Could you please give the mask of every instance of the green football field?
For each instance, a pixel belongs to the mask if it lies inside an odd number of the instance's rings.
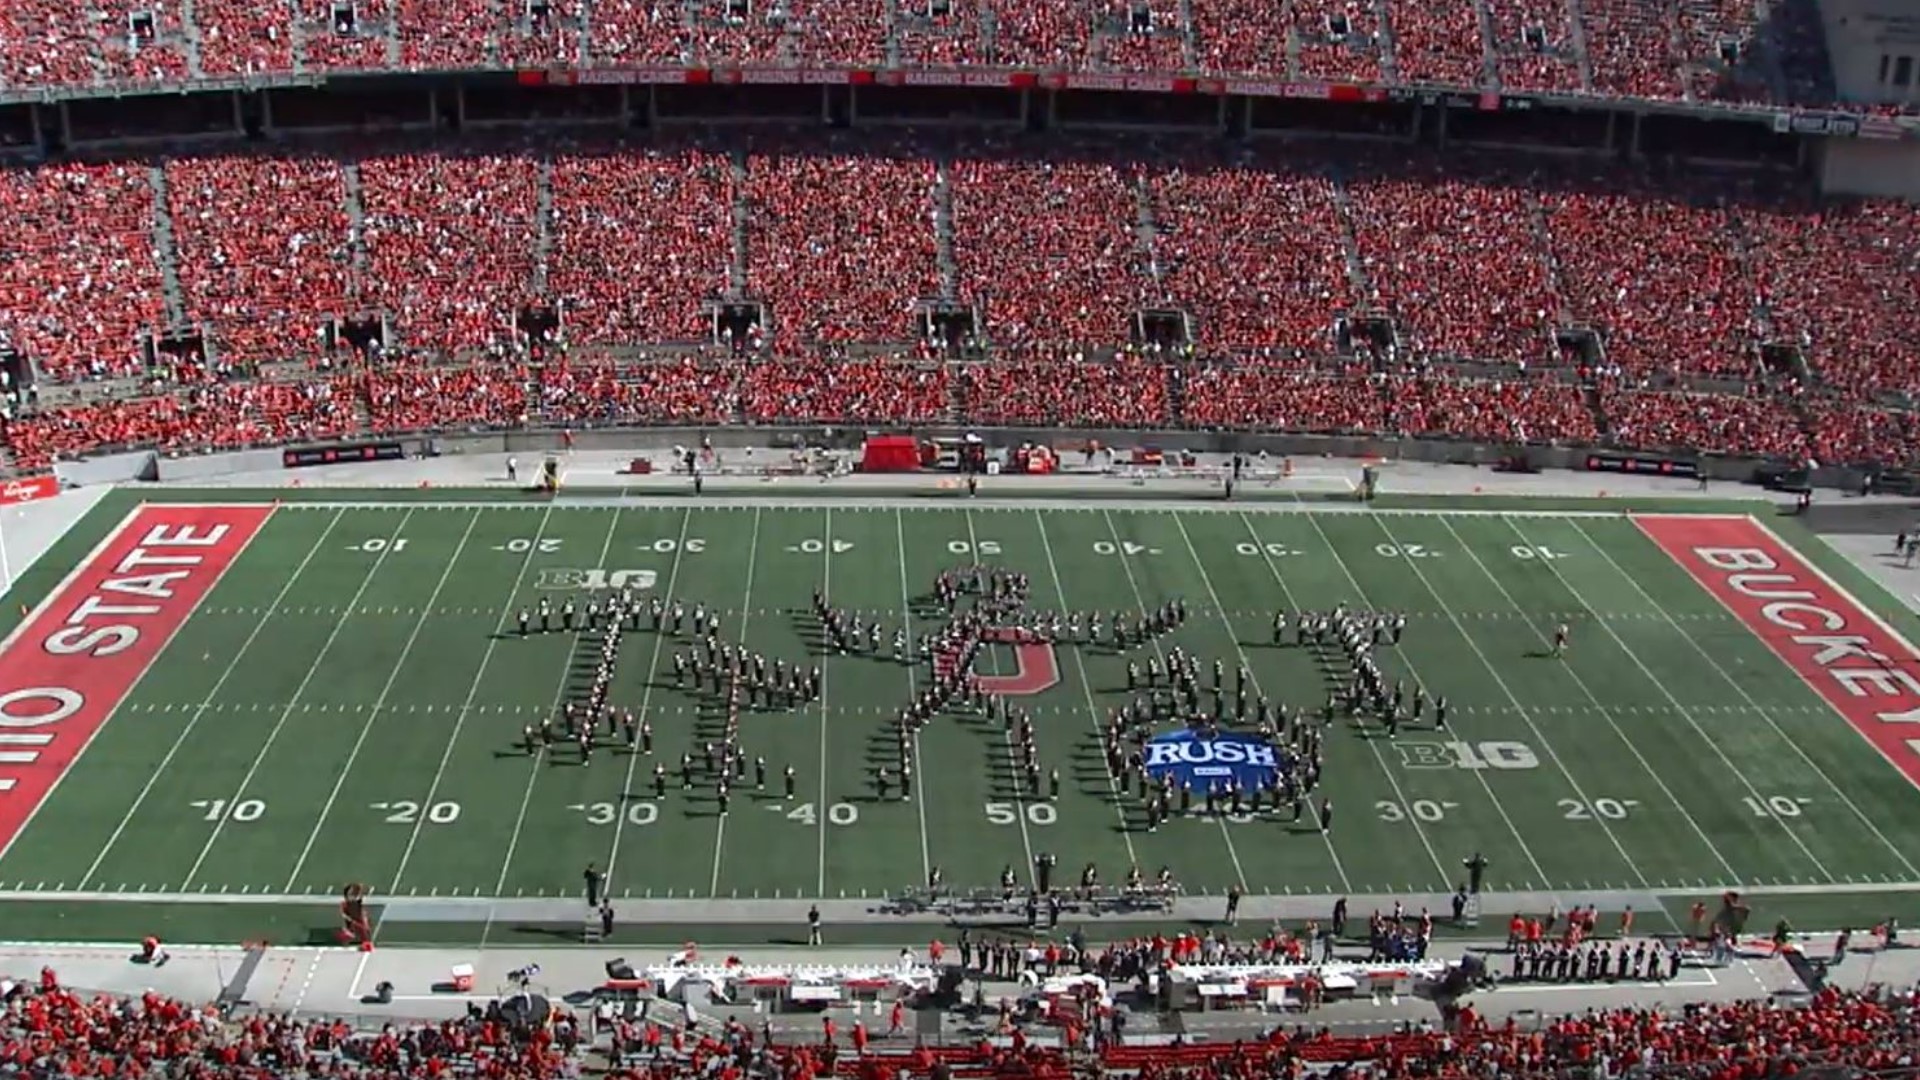
[[[1920,882],[1916,788],[1627,516],[1603,513],[974,507],[964,503],[310,503],[277,507],[0,859],[0,893],[333,897],[346,882],[366,882],[378,896],[525,897],[577,895],[588,862],[608,870],[615,898],[875,897],[921,883],[938,866],[951,886],[992,885],[1009,864],[1026,880],[1035,855],[1055,854],[1065,877],[1092,861],[1109,881],[1167,866],[1188,893],[1377,894],[1451,889],[1469,852],[1486,854],[1490,889],[1642,889],[1692,893],[1721,886],[1863,885]],[[1450,730],[1337,720],[1329,730],[1322,794],[1336,806],[1331,832],[1272,815],[1188,816],[1147,832],[1137,799],[1116,793],[1102,765],[1097,722],[1126,700],[1125,663],[1173,646],[1252,671],[1259,693],[1317,713],[1341,670],[1337,655],[1269,641],[1272,613],[1342,606],[1406,614],[1405,640],[1380,652],[1387,674],[1451,699]],[[1191,613],[1180,630],[1131,652],[1061,646],[1058,685],[1030,700],[1041,762],[1066,780],[1056,799],[1019,789],[1006,732],[979,717],[943,715],[918,736],[915,797],[879,799],[871,770],[891,756],[891,720],[929,672],[882,656],[818,656],[812,595],[921,634],[940,621],[926,594],[939,571],[978,560],[1029,574],[1033,607],[1127,613],[1182,597]],[[721,707],[661,676],[681,640],[643,628],[624,634],[612,701],[652,719],[656,753],[522,752],[518,735],[585,687],[594,639],[561,632],[516,634],[513,612],[597,579],[588,570],[722,613],[723,634],[769,656],[824,667],[819,702],[742,716],[744,748],[771,765],[767,791],[744,784],[722,817],[707,785],[681,793],[677,766],[724,722]],[[1574,645],[1563,660],[1543,656],[1555,625],[1566,622]],[[657,800],[650,777],[658,760],[674,778]],[[791,764],[799,792],[787,799],[776,778]],[[989,652],[983,673],[1012,662]]]

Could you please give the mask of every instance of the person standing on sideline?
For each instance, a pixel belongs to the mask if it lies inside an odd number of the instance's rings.
[[[1226,896],[1225,923],[1230,926],[1236,925],[1238,910],[1243,893],[1241,885],[1236,882],[1229,887]]]
[[[601,930],[601,937],[603,941],[611,937],[615,921],[615,913],[610,901],[603,900],[598,910]]]
[[[587,905],[591,908],[597,909],[600,904],[606,880],[605,874],[597,869],[594,863],[588,863],[583,873]]]
[[[817,904],[811,905],[807,914],[808,934],[808,946],[817,946],[822,945],[821,917]]]
[[[515,457],[510,456],[507,460],[506,467],[506,477],[509,482],[517,482],[517,473],[518,463]]]

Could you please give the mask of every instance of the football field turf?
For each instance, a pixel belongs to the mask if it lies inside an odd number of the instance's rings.
[[[1773,533],[1745,518],[1658,519],[1603,513],[1009,507],[965,504],[307,502],[271,506],[173,505],[165,526],[230,548],[194,587],[205,591],[153,624],[101,686],[82,686],[97,729],[62,775],[23,781],[7,825],[0,894],[330,898],[354,881],[382,896],[527,898],[578,894],[587,863],[607,869],[614,898],[871,898],[921,883],[936,865],[950,886],[991,886],[1008,865],[1026,882],[1036,854],[1056,855],[1064,880],[1092,861],[1108,882],[1166,866],[1188,893],[1383,894],[1450,890],[1468,853],[1484,852],[1492,890],[1642,890],[1694,894],[1724,886],[1861,886],[1920,882],[1919,798],[1897,751],[1821,696],[1818,668],[1794,667],[1668,548]],[[1271,613],[1336,607],[1405,613],[1404,641],[1379,649],[1385,674],[1451,700],[1449,729],[1337,719],[1328,731],[1322,795],[1336,807],[1330,832],[1283,815],[1186,816],[1147,832],[1139,799],[1117,794],[1103,766],[1097,724],[1127,699],[1125,665],[1176,645],[1231,672],[1244,661],[1259,693],[1316,715],[1346,666],[1339,652],[1271,642]],[[1059,645],[1057,684],[1028,700],[1042,767],[1062,772],[1058,798],[1035,797],[1017,782],[1007,732],[979,716],[943,714],[918,735],[915,797],[877,797],[872,770],[894,755],[890,723],[929,671],[882,656],[820,656],[811,597],[923,634],[943,619],[927,595],[938,572],[977,560],[1028,574],[1032,608],[1129,613],[1182,597],[1190,614],[1180,629],[1134,650]],[[690,637],[625,631],[611,701],[651,719],[655,752],[523,752],[518,736],[584,689],[597,648],[593,635],[514,632],[515,611],[619,580],[722,615],[722,636],[825,671],[818,702],[742,715],[743,747],[770,765],[766,791],[743,784],[723,817],[707,784],[680,791],[679,758],[717,735],[725,708],[661,675]],[[136,507],[8,648],[26,657],[90,582],[114,603],[140,601],[140,589],[111,588],[111,561],[157,526]],[[65,707],[16,699],[3,713],[22,717]],[[1565,658],[1545,655],[1559,623],[1572,631]],[[1011,670],[1012,656],[988,650],[977,671]],[[653,795],[655,762],[670,773],[664,799]],[[790,764],[799,790],[786,798],[778,777]],[[1906,653],[1879,664],[1904,675]]]

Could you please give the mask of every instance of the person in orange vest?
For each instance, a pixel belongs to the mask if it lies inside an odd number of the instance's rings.
[[[1509,950],[1516,949],[1522,942],[1526,933],[1526,920],[1521,914],[1515,913],[1511,918],[1509,924],[1508,946]]]
[[[931,965],[937,968],[942,964],[945,948],[944,944],[940,940],[936,939],[930,943],[928,950]]]
[[[1630,936],[1634,919],[1634,913],[1632,908],[1629,904],[1621,914],[1619,936],[1624,939]]]
[[[852,1028],[851,1037],[857,1056],[862,1057],[866,1056],[868,1045],[868,1034],[862,1022],[856,1020]]]
[[[823,1044],[830,1046],[834,1044],[836,1037],[836,1026],[831,1016],[823,1017]]]
[[[896,999],[891,1008],[890,1013],[889,1037],[898,1036],[904,1032],[904,1004]]]
[[[1708,906],[1702,901],[1696,900],[1690,907],[1690,936],[1697,938],[1703,934]]]

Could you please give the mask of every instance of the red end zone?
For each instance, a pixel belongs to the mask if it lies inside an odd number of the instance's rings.
[[[5,851],[62,776],[273,510],[265,506],[158,506],[136,509],[9,638],[0,652],[0,853]]]
[[[1864,609],[1828,577],[1750,518],[1650,516],[1635,518],[1636,524],[1745,624],[1914,784],[1920,787],[1920,654],[1878,617]]]

